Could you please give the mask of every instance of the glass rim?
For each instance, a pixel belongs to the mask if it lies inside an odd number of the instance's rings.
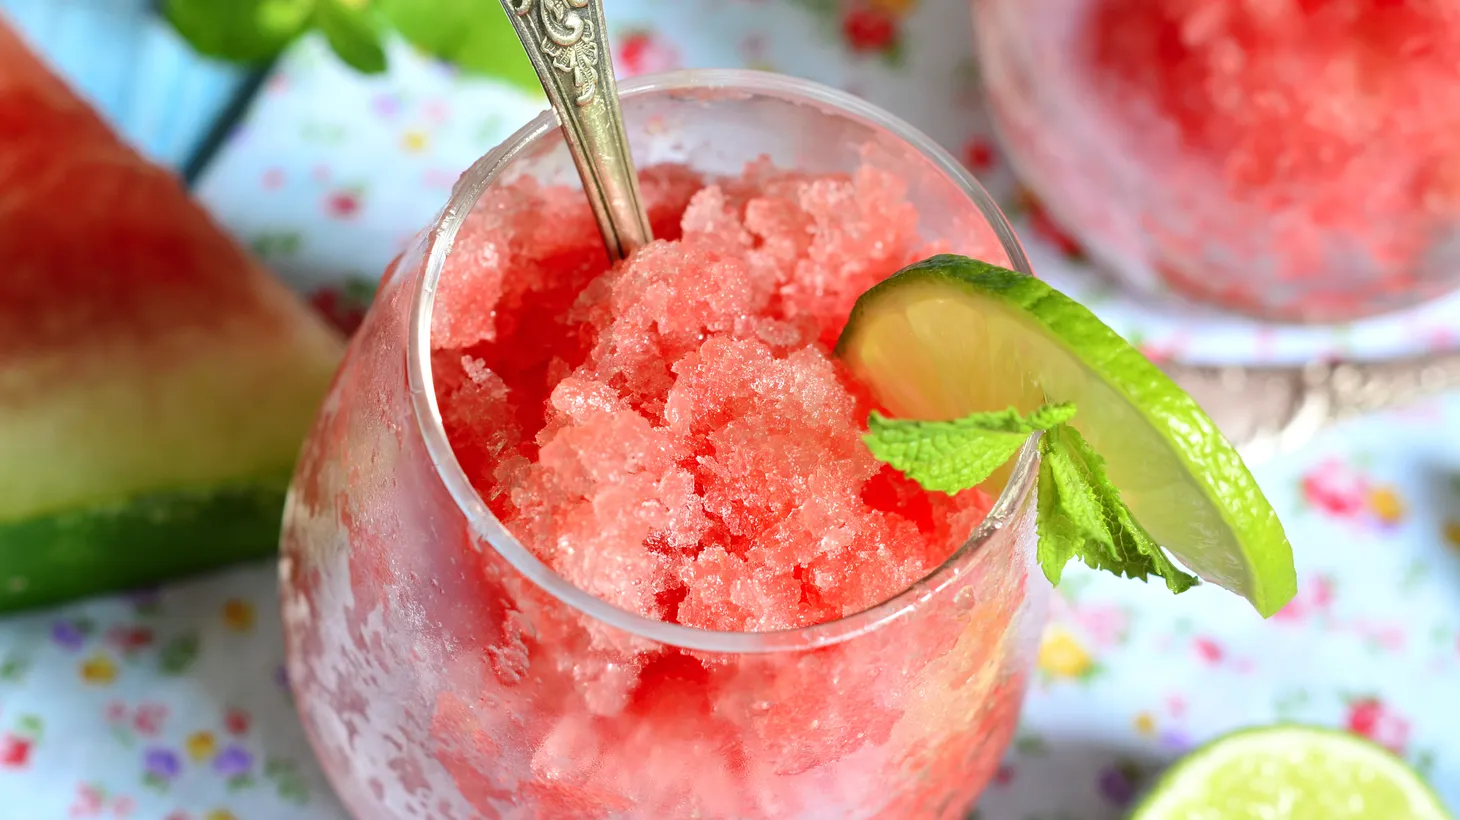
[[[431,363],[430,334],[436,287],[458,230],[481,196],[520,155],[559,127],[557,117],[549,108],[471,165],[461,177],[429,235],[425,272],[413,287],[406,350],[408,380],[416,424],[436,473],[467,521],[474,538],[486,541],[511,567],[556,600],[597,621],[636,636],[681,649],[724,654],[757,654],[807,650],[833,645],[873,631],[908,614],[955,581],[967,570],[980,550],[1011,523],[1036,484],[1039,459],[1036,432],[1021,449],[1005,487],[971,537],[938,566],[909,587],[868,608],[840,618],[800,628],[766,632],[714,631],[656,620],[616,606],[571,583],[526,548],[490,511],[463,471],[448,440],[436,398]],[[993,229],[1014,270],[1032,276],[1029,264],[1010,224],[982,186],[946,150],[910,124],[854,95],[814,82],[775,73],[738,69],[676,71],[642,76],[623,83],[619,93],[626,98],[665,92],[720,90],[769,96],[815,107],[890,133],[912,147],[966,193]]]

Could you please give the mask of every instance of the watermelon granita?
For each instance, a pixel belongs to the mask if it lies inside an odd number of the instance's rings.
[[[741,631],[791,629],[854,614],[902,590],[940,564],[971,534],[992,501],[977,489],[954,496],[931,495],[874,459],[862,442],[869,402],[829,354],[857,295],[927,252],[896,178],[866,167],[849,177],[804,177],[757,165],[741,179],[706,184],[680,168],[648,168],[645,183],[660,240],[607,272],[581,191],[524,182],[490,192],[462,228],[438,291],[433,328],[433,368],[445,429],[469,477],[500,520],[546,563],[579,588],[638,615],[706,629]]]
[[[710,630],[753,632],[794,629],[853,615],[892,597],[935,569],[971,536],[992,502],[983,491],[931,495],[873,457],[861,441],[870,401],[829,353],[857,296],[898,269],[929,254],[898,178],[868,166],[838,177],[787,173],[757,162],[741,178],[706,181],[680,167],[650,167],[642,178],[658,240],[609,270],[584,197],[577,188],[543,188],[530,179],[489,192],[462,226],[438,289],[431,358],[445,430],[469,478],[501,522],[543,561],[580,589],[639,616]],[[574,790],[625,797],[644,790],[637,773],[645,757],[665,755],[664,738],[713,721],[722,698],[735,697],[740,670],[647,647],[624,646],[588,635],[588,652],[568,669],[565,681],[582,694],[582,706],[553,718],[576,757],[592,745],[602,756]],[[751,755],[782,775],[814,771],[889,733],[903,710],[891,705],[916,695],[892,682],[854,711],[818,727],[798,726],[791,715],[812,713],[827,682],[796,675],[776,685],[778,696],[745,738],[730,732],[715,742],[734,751],[715,767],[730,770]],[[973,651],[987,656],[1000,639],[1019,600],[1006,600]],[[928,635],[924,663],[951,649],[941,631]],[[558,639],[576,642],[579,625],[569,622]],[[464,770],[457,777],[477,780],[492,775]],[[667,697],[673,705],[634,708]],[[753,780],[732,793],[755,793]]]
[[[975,0],[986,83],[1004,142],[1021,175],[1057,220],[1115,272],[1242,312],[1282,320],[1338,322],[1408,305],[1455,288],[1460,277],[1460,5],[1384,0]]]
[[[859,295],[904,265],[938,251],[960,252],[1018,266],[1023,258],[994,204],[948,157],[875,109],[819,86],[753,71],[661,76],[624,84],[623,107],[656,240],[611,267],[581,188],[559,184],[572,171],[554,121],[544,117],[477,163],[457,186],[440,222],[391,266],[303,451],[287,509],[280,571],[290,680],[305,726],[333,786],[357,818],[808,818],[846,820],[960,817],[993,774],[1014,730],[1049,585],[1032,577],[1036,533],[1032,467],[956,496],[928,492],[874,459],[861,439],[874,402],[831,352]]]

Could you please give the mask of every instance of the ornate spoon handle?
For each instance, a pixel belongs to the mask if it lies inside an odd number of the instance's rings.
[[[652,239],[622,118],[601,0],[500,0],[557,115],[611,260],[619,260]]]
[[[1400,405],[1460,387],[1460,351],[1368,363],[1346,361],[1286,367],[1204,366],[1175,363],[1162,365],[1162,369],[1200,404],[1248,460],[1256,461],[1297,448],[1328,425],[1339,420]]]

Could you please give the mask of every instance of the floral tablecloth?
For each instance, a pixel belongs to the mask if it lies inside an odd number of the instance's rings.
[[[1460,811],[1460,434],[1460,394],[1337,428],[1295,455],[1257,467],[1258,477],[1286,522],[1298,555],[1301,590],[1294,604],[1266,623],[1229,596],[1205,588],[1175,599],[1163,591],[1072,570],[1060,592],[1017,743],[976,813],[984,820],[1114,820],[1156,772],[1192,745],[1231,728],[1288,719],[1338,726],[1376,738],[1413,761]],[[320,820],[345,816],[319,774],[294,716],[283,676],[273,568],[255,565],[139,595],[99,600],[0,621],[0,819],[153,818],[160,820]],[[363,79],[342,68],[319,42],[306,39],[289,52],[199,183],[200,196],[225,224],[340,323],[355,322],[370,281],[400,245],[439,208],[458,172],[541,106],[531,94],[486,80],[466,79],[397,47],[389,75]],[[965,3],[924,1],[615,0],[609,4],[622,74],[684,66],[744,65],[785,71],[850,88],[914,121],[957,153],[1010,202],[1017,200],[979,107]],[[1340,350],[1376,355],[1453,344],[1460,335],[1460,298],[1381,321],[1330,329],[1267,328],[1161,300],[1132,300],[1089,271],[1037,210],[1015,209],[1037,269],[1155,354],[1214,360],[1296,359]]]

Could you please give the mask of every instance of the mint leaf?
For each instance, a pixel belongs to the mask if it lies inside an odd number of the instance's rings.
[[[343,62],[362,73],[371,74],[383,72],[386,68],[387,63],[375,15],[362,3],[350,3],[346,0],[317,0],[315,20],[331,47]]]
[[[407,41],[433,56],[455,63],[465,70],[488,75],[507,81],[525,90],[540,92],[540,87],[534,71],[499,0],[375,0],[376,8]]]
[[[1179,593],[1198,583],[1196,578],[1180,569],[1134,518],[1105,472],[1105,461],[1068,421],[1075,415],[1075,406],[1067,403],[1046,405],[1024,417],[1013,410],[975,414],[953,421],[921,421],[889,419],[874,412],[869,418],[869,431],[864,440],[874,456],[918,482],[925,489],[953,494],[976,486],[1013,457],[1032,434],[1042,431],[1037,513],[1038,548],[1036,557],[1046,577],[1057,585],[1068,562],[1076,557],[1093,568],[1140,580],[1159,575],[1173,593]]]
[[[1071,493],[1068,488],[1072,481],[1066,474],[1077,469],[1059,452],[1052,452],[1047,437],[1041,439],[1041,465],[1038,478],[1037,517],[1036,521],[1038,537],[1037,561],[1052,584],[1059,585],[1063,569],[1070,560],[1080,554],[1088,538],[1087,530],[1090,522],[1078,513],[1079,502],[1084,493],[1084,487],[1075,487]],[[1066,494],[1070,496],[1077,510],[1067,510],[1064,504]]]
[[[200,53],[228,61],[253,63],[271,59],[311,29],[318,28],[339,57],[354,69],[368,74],[385,70],[387,59],[382,43],[386,27],[394,28],[407,42],[429,55],[456,64],[465,71],[495,77],[528,91],[541,92],[535,73],[518,40],[499,0],[162,0],[163,13],[174,29]]]
[[[1197,579],[1179,569],[1131,514],[1105,472],[1104,460],[1075,429],[1067,424],[1048,431],[1041,442],[1040,493],[1050,484],[1055,488],[1057,509],[1046,512],[1047,502],[1041,498],[1038,527],[1040,532],[1039,563],[1052,583],[1058,583],[1063,565],[1074,556],[1093,568],[1142,580],[1153,574],[1162,577],[1171,591],[1179,594],[1197,583]]]
[[[308,28],[317,0],[166,0],[162,10],[166,19],[199,53],[226,60],[240,62],[256,62],[272,58]]]
[[[1059,425],[1074,415],[1074,405],[1045,405],[1027,417],[1021,417],[1013,408],[1000,412],[982,413],[951,421],[918,421],[889,419],[875,412],[869,418],[869,433],[864,439],[873,455],[916,481],[926,489],[951,494],[976,486],[1014,456],[1032,433]]]

